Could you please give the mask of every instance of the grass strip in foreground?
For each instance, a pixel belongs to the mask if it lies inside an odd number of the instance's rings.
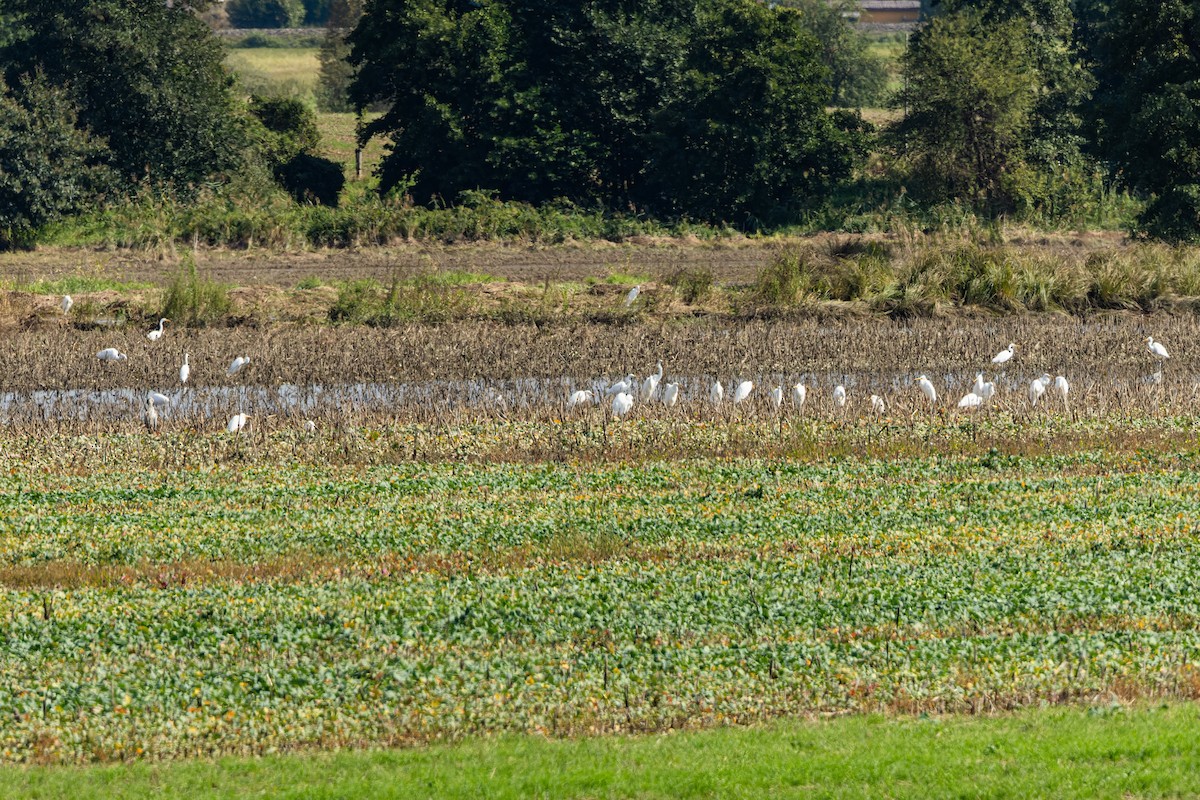
[[[7,798],[225,798],[248,797],[299,798],[636,798],[1005,797],[1109,798],[1194,796],[1200,789],[1200,749],[1193,734],[1199,721],[1196,706],[1184,704],[1133,709],[1050,709],[996,717],[907,718],[849,717],[826,721],[789,722],[748,729],[724,729],[662,736],[593,738],[557,741],[526,736],[427,748],[84,768],[7,769],[0,772],[0,794]]]

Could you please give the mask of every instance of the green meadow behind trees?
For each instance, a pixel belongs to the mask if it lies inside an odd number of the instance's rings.
[[[1182,1],[1142,12],[1137,3],[1054,0],[1038,4],[985,0],[946,2],[909,41],[897,66],[845,20],[840,7],[802,0],[775,7],[746,0],[598,0],[569,7],[556,3],[333,2],[322,8],[283,4],[287,15],[329,24],[318,54],[320,81],[296,72],[282,84],[266,80],[242,51],[226,67],[226,49],[191,10],[150,0],[88,0],[94,14],[75,14],[76,2],[7,0],[0,46],[0,155],[10,168],[0,177],[0,246],[29,247],[40,241],[154,248],[180,241],[239,246],[265,241],[284,247],[356,244],[433,236],[459,226],[437,222],[466,205],[493,220],[466,237],[555,241],[648,233],[721,235],[729,232],[894,231],[1002,219],[1042,228],[1124,229],[1173,241],[1191,241],[1200,229],[1200,189],[1192,181],[1200,161],[1200,127],[1188,115],[1194,101],[1195,67],[1187,42],[1197,11]],[[363,109],[360,138],[381,153],[364,180],[342,184],[353,159],[344,143],[335,164],[323,159],[330,146],[308,135],[314,102],[324,109]],[[298,107],[264,116],[263,110],[286,100]]]

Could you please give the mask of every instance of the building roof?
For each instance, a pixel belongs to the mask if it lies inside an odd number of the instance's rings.
[[[862,10],[867,11],[919,11],[922,5],[920,0],[860,0],[859,5]]]

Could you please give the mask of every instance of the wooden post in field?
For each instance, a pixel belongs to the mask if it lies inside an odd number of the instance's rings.
[[[363,152],[360,147],[356,147],[355,152],[355,180],[361,180],[362,176],[363,158]]]

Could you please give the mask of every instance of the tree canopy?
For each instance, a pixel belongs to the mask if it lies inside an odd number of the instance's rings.
[[[422,202],[478,188],[496,189],[502,197],[538,202],[559,198],[657,214],[729,220],[758,219],[823,193],[848,176],[866,148],[862,122],[857,117],[828,114],[827,72],[818,59],[819,46],[796,12],[745,0],[592,0],[567,4],[546,0],[371,0],[350,39],[356,74],[351,93],[358,108],[385,102],[389,110],[366,127],[365,136],[389,135],[393,145],[379,172],[383,189],[404,185]]]
[[[128,183],[143,182],[185,189],[237,164],[246,141],[238,121],[231,79],[224,68],[222,46],[185,3],[169,8],[160,0],[4,0],[5,10],[14,19],[16,32],[0,46],[0,69],[9,86],[19,85],[27,76],[40,75],[47,85],[62,88],[77,109],[79,126],[107,142],[109,162]]]

